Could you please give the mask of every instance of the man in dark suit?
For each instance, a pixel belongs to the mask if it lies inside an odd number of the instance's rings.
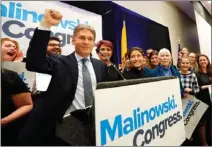
[[[92,91],[96,89],[96,84],[100,82],[106,81],[107,77],[107,68],[105,64],[101,61],[90,57],[93,48],[96,35],[95,30],[91,26],[87,25],[77,25],[73,33],[72,43],[75,47],[75,52],[67,56],[58,55],[46,56],[46,52],[48,43],[50,36],[50,28],[58,24],[62,18],[62,16],[59,11],[51,10],[47,9],[41,22],[40,26],[36,28],[33,36],[30,42],[29,47],[27,53],[27,57],[26,68],[30,71],[38,72],[53,75],[49,87],[44,95],[44,100],[33,110],[20,134],[19,139],[20,145],[47,145],[43,143],[54,133],[56,125],[60,120],[71,112],[78,109],[82,109],[92,104]]]

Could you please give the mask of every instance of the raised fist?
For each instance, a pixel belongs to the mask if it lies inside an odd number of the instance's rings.
[[[53,26],[58,25],[62,18],[63,17],[59,11],[54,10],[50,9],[46,9],[44,15],[43,20],[41,22],[41,26],[50,28],[51,27]]]

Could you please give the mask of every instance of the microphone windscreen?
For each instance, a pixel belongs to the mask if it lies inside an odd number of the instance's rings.
[[[99,53],[99,48],[96,48],[96,52]]]

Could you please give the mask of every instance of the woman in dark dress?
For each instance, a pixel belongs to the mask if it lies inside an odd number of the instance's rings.
[[[131,65],[131,69],[128,71],[126,71],[123,73],[125,78],[128,79],[136,79],[149,77],[149,74],[147,69],[143,67],[143,65],[144,53],[142,49],[138,47],[135,47],[131,48],[131,49],[129,53],[129,57]]]
[[[116,81],[121,79],[120,75],[119,74],[110,62],[109,62],[112,56],[113,52],[113,45],[110,41],[106,40],[102,40],[98,42],[97,45],[97,55],[99,56],[100,60],[101,60],[107,65],[108,69],[108,81]]]
[[[31,95],[27,86],[26,85],[19,76],[18,74],[12,71],[4,69],[2,69],[1,74],[2,83],[1,88],[2,95],[1,104],[1,144],[2,146],[6,146],[17,145],[16,142],[17,136],[18,138],[19,131],[24,122],[24,116],[30,112],[32,110],[33,106]]]
[[[203,146],[211,145],[211,137],[212,139],[211,133],[212,129],[210,125],[212,117],[211,109],[211,102],[210,98],[209,89],[206,87],[204,86],[208,85],[212,85],[212,72],[210,68],[210,63],[209,58],[205,55],[201,54],[203,55],[198,56],[197,59],[198,66],[198,70],[196,74],[200,88],[200,92],[198,96],[198,97],[201,101],[205,103],[209,106],[202,118],[201,117],[200,124],[200,128],[199,126],[201,136],[200,136],[202,144]]]

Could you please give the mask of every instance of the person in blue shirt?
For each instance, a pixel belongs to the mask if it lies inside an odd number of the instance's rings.
[[[172,59],[170,51],[167,49],[164,48],[160,50],[158,55],[160,63],[155,69],[151,70],[149,70],[149,73],[151,77],[168,76],[175,76],[179,78],[180,86],[181,95],[182,97],[186,97],[186,96],[183,91],[184,91],[182,85],[181,81],[180,78],[181,80],[181,75],[177,69],[176,66],[169,64],[171,63],[171,59]],[[148,70],[147,68],[146,70]]]

